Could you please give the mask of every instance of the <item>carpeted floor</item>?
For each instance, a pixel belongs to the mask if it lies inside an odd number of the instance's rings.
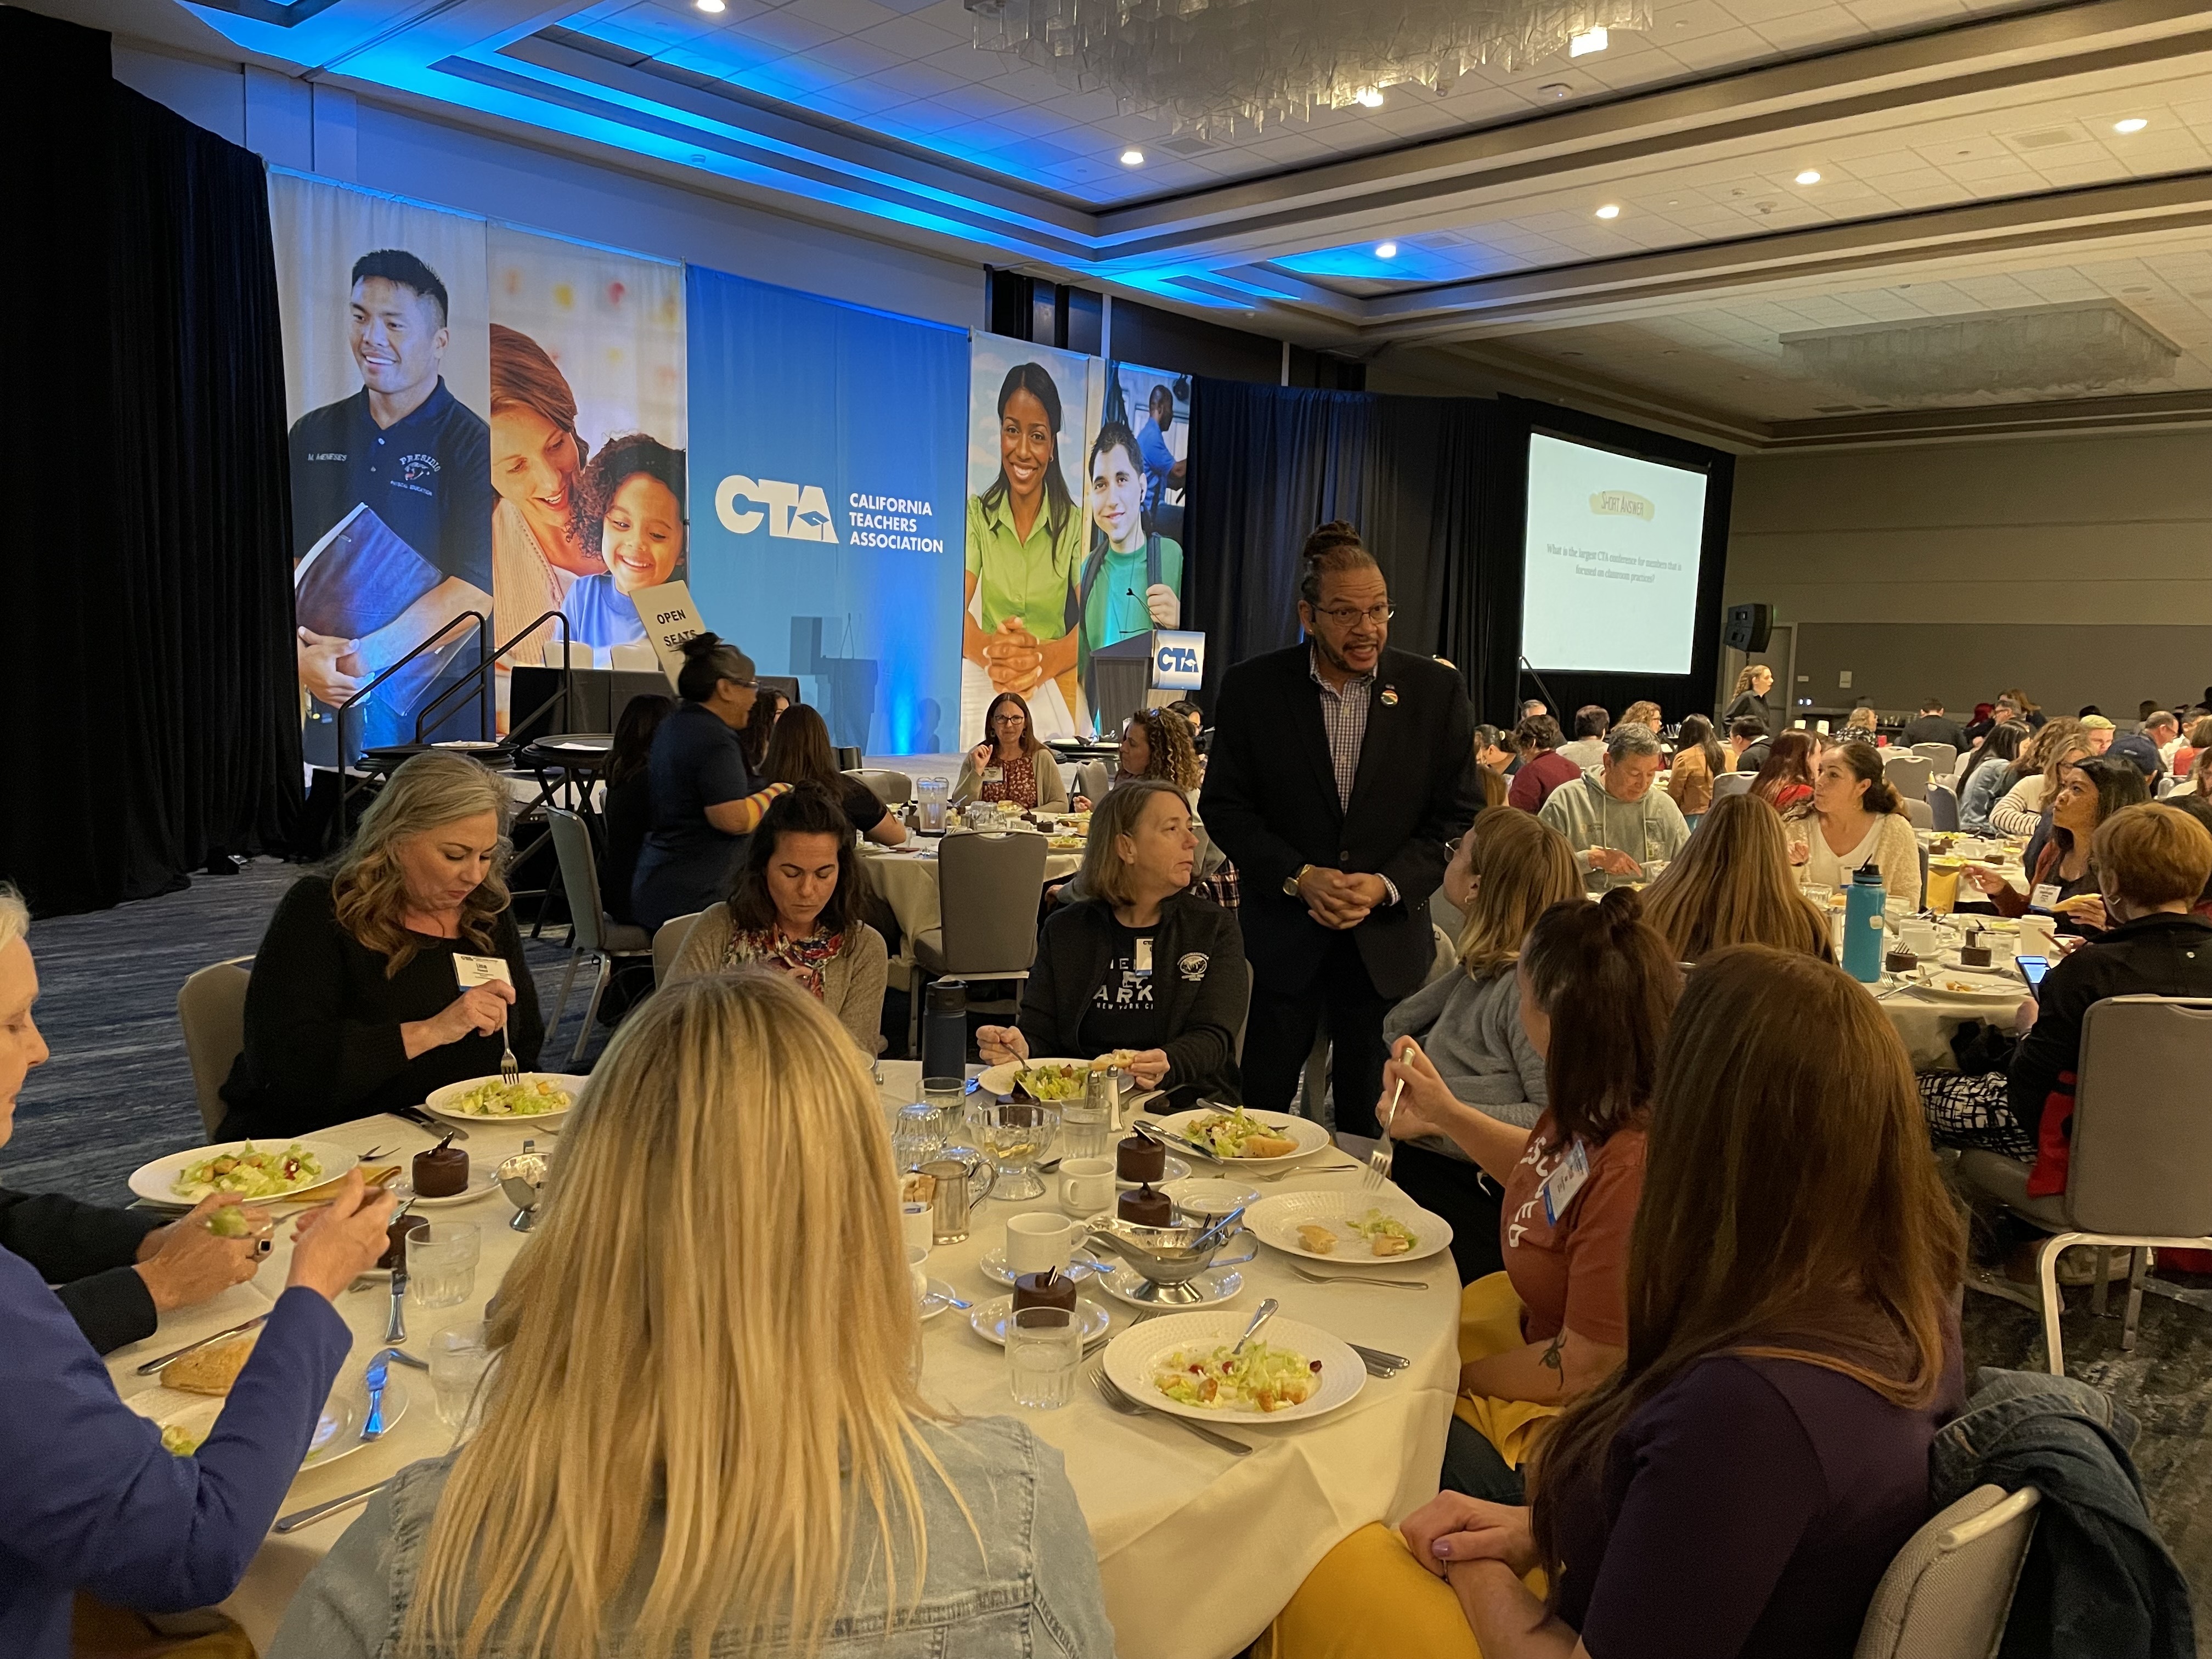
[[[36,923],[30,939],[43,983],[38,1018],[54,1057],[30,1078],[19,1106],[13,1139],[0,1153],[0,1182],[18,1190],[58,1191],[93,1201],[128,1203],[127,1174],[148,1158],[204,1141],[173,1008],[178,987],[197,967],[253,951],[267,919],[298,869],[258,860],[236,878],[198,877],[189,890],[94,915]],[[2155,1296],[2146,1297],[2136,1350],[2119,1352],[2124,1286],[2115,1286],[2108,1319],[2091,1317],[2087,1290],[2070,1290],[2064,1322],[2069,1373],[2112,1393],[2143,1425],[2135,1454],[2157,1522],[2199,1595],[2200,1652],[2212,1654],[2212,1314]],[[2039,1319],[2031,1310],[1981,1294],[1966,1297],[1964,1335],[1968,1364],[2039,1369],[2044,1362]],[[527,945],[543,1006],[549,1012],[568,959],[556,928],[551,940]],[[580,983],[562,1024],[547,1040],[548,1061],[573,1045],[587,992]],[[595,1031],[586,1059],[605,1040]]]

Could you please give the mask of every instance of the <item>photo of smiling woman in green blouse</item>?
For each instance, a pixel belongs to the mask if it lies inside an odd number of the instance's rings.
[[[1088,724],[1077,670],[1078,631],[1071,626],[1073,593],[1084,541],[1084,515],[1061,469],[1059,448],[1064,420],[1061,396],[1051,374],[1038,362],[1024,362],[1008,370],[996,396],[1000,469],[994,482],[968,501],[963,635],[963,704],[1010,690],[1030,700],[1042,736],[1073,735]]]

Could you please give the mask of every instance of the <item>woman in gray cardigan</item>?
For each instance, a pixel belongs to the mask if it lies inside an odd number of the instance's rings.
[[[1545,1057],[1531,1042],[1521,1023],[1516,963],[1534,921],[1553,903],[1581,895],[1583,884],[1565,837],[1525,811],[1492,810],[1482,811],[1462,842],[1444,878],[1445,889],[1464,911],[1456,966],[1391,1009],[1383,1022],[1386,1042],[1393,1052],[1402,1037],[1415,1037],[1455,1097],[1506,1123],[1532,1127],[1546,1104]],[[1442,1136],[1425,1136],[1398,1146],[1392,1176],[1412,1197],[1452,1224],[1454,1259],[1465,1284],[1502,1267],[1499,1239],[1500,1194],[1455,1143]]]
[[[860,918],[860,897],[866,889],[847,815],[824,787],[809,781],[772,804],[751,840],[726,900],[702,913],[670,971],[667,982],[757,963],[781,969],[798,981],[843,1025],[862,1053],[872,1060],[883,1046],[880,1028],[889,954],[883,937]]]

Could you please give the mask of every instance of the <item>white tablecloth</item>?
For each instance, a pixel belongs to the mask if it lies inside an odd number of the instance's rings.
[[[904,938],[909,941],[921,933],[939,926],[941,919],[939,878],[933,843],[932,852],[872,850],[864,843],[865,869],[897,919]],[[1066,880],[1080,868],[1081,854],[1073,852],[1048,852],[1044,879],[1047,884]]]
[[[1232,1307],[1247,1311],[1272,1294],[1284,1314],[1413,1362],[1395,1379],[1370,1378],[1352,1404],[1316,1423],[1233,1430],[1256,1449],[1240,1460],[1205,1445],[1169,1421],[1117,1417],[1085,1389],[1058,1413],[1015,1408],[1007,1394],[1002,1351],[975,1334],[957,1309],[926,1323],[924,1391],[933,1401],[969,1415],[1016,1415],[1060,1450],[1093,1534],[1121,1659],[1227,1659],[1251,1641],[1335,1541],[1370,1520],[1395,1521],[1434,1494],[1457,1371],[1458,1283],[1449,1253],[1395,1269],[1426,1284],[1425,1292],[1310,1284],[1294,1276],[1282,1256],[1262,1246]],[[406,1413],[381,1442],[295,1480],[287,1510],[339,1497],[449,1448],[425,1373],[392,1365],[410,1395]],[[263,1546],[241,1586],[222,1607],[264,1650],[301,1580],[360,1512],[355,1509]],[[133,1374],[134,1365],[258,1312],[283,1284],[289,1245],[281,1243],[255,1283],[235,1288],[211,1304],[167,1318],[155,1337],[109,1356],[110,1373],[126,1396],[159,1385]],[[471,1205],[423,1213],[478,1223],[485,1245],[473,1296],[461,1307],[409,1314],[407,1350],[426,1357],[435,1332],[477,1318],[526,1237],[507,1227],[513,1211],[496,1194]],[[977,1304],[1005,1292],[976,1267],[985,1251],[1002,1244],[1005,1218],[1048,1202],[983,1203],[969,1240],[933,1252],[927,1271]],[[432,1142],[426,1130],[379,1116],[319,1132],[320,1137],[360,1149],[396,1146],[404,1158]],[[356,1340],[347,1366],[356,1372],[380,1344],[389,1299],[382,1284],[341,1300]],[[495,1161],[519,1149],[524,1132],[483,1126],[471,1131],[471,1159]],[[919,1065],[886,1061],[884,1101],[892,1107],[918,1097]],[[1290,1178],[1261,1192],[1356,1188],[1357,1174]],[[1133,1310],[1097,1292],[1120,1321]]]

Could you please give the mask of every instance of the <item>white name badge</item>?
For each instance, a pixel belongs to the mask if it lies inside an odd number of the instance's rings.
[[[2059,903],[2061,896],[2059,884],[2052,883],[2044,883],[2035,885],[2030,896],[2030,907],[2036,909],[2052,910]]]
[[[1589,1166],[1583,1146],[1578,1136],[1571,1144],[1565,1158],[1545,1179],[1540,1189],[1547,1223],[1556,1228],[1562,1215],[1589,1178]]]
[[[458,981],[461,988],[465,989],[495,981],[512,984],[513,981],[509,965],[503,957],[456,953],[453,961]]]
[[[993,765],[985,769],[981,775],[981,781],[988,783],[1002,783],[1004,780],[1004,769],[1002,766]]]
[[[1147,937],[1135,940],[1133,950],[1133,971],[1139,975],[1150,975],[1153,969],[1153,939]]]

